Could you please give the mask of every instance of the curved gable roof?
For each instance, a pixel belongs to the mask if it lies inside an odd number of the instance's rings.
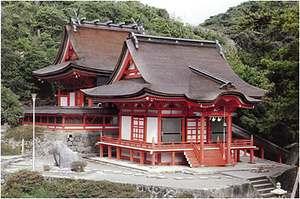
[[[102,23],[95,24],[90,22],[86,22],[81,25],[76,26],[77,31],[75,33],[71,25],[67,25],[64,29],[63,36],[60,48],[57,56],[55,61],[54,61],[53,65],[46,67],[46,70],[42,69],[33,72],[38,77],[44,77],[51,76],[55,74],[56,76],[61,74],[60,65],[64,65],[63,62],[66,51],[68,46],[68,42],[70,42],[78,58],[79,59],[70,60],[70,62],[84,69],[96,71],[100,74],[104,73],[109,75],[113,71],[116,64],[119,56],[121,52],[124,41],[128,36],[129,32],[137,31],[129,26],[119,26],[115,24],[111,24],[107,25]],[[46,72],[51,71],[51,74]]]
[[[218,42],[210,41],[189,40],[185,39],[161,37],[154,36],[133,34],[132,37],[125,42],[122,55],[116,68],[110,79],[109,84],[113,85],[117,83],[121,87],[121,81],[114,83],[113,81],[118,73],[127,50],[129,52],[136,66],[142,77],[148,84],[144,89],[145,92],[153,93],[164,96],[184,96],[190,100],[207,103],[217,100],[218,97],[230,94],[239,96],[248,103],[256,103],[260,101],[253,98],[260,98],[264,95],[266,91],[248,84],[238,77],[229,65],[222,54]],[[87,95],[94,96],[94,95],[101,96],[101,86],[95,94],[88,91],[89,89],[83,90]],[[232,85],[236,88],[229,87]],[[106,97],[110,94],[106,93]]]

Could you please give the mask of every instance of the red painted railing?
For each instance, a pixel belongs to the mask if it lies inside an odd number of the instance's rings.
[[[171,149],[183,149],[181,150],[188,149],[192,149],[195,151],[199,152],[198,158],[199,157],[200,159],[200,153],[198,148],[200,144],[201,143],[185,142],[166,142],[152,143],[148,142],[140,141],[129,140],[121,139],[117,136],[100,136],[100,141],[103,142],[120,145],[134,147],[146,149],[158,150]],[[249,140],[234,139],[233,138],[231,147],[253,146],[253,141]],[[221,141],[219,141],[215,144],[205,144],[205,147],[218,147],[222,153],[223,155],[223,149],[224,151],[223,144],[225,144]]]
[[[200,150],[198,150],[198,146],[197,148],[196,144],[192,144],[192,147],[195,155],[199,163],[201,164],[201,157]]]
[[[239,139],[232,139],[231,147],[238,147],[249,146],[253,146],[253,140]]]

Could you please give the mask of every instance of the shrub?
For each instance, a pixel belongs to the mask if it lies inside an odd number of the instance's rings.
[[[2,197],[6,197],[11,198],[19,197],[23,194],[29,193],[33,190],[36,189],[41,186],[41,185],[44,180],[43,176],[38,172],[34,171],[30,171],[26,169],[24,169],[10,175],[5,182],[4,186],[2,187],[1,194]]]
[[[6,156],[17,155],[21,155],[21,150],[20,146],[19,148],[13,148],[13,147],[2,142],[1,143],[1,156]]]
[[[183,193],[178,195],[174,198],[194,198],[193,194],[191,193]]]
[[[84,161],[75,161],[71,163],[71,171],[82,172],[84,172],[84,167],[88,166],[86,165],[88,164]]]
[[[32,140],[33,132],[33,126],[31,125],[27,126],[21,126],[13,128],[10,128],[5,131],[5,138],[14,138],[16,141],[24,139],[26,141]],[[38,137],[39,137],[44,134],[44,128],[39,126],[35,126],[35,136]]]

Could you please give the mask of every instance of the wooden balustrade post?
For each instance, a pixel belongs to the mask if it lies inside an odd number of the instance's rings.
[[[103,140],[102,135],[103,137],[102,132],[103,131],[100,131],[100,139],[101,143]]]
[[[253,135],[251,135],[251,146],[253,146]]]
[[[155,147],[155,138],[153,136],[152,143],[152,149],[156,148]]]
[[[219,142],[219,136],[217,136],[217,142]]]

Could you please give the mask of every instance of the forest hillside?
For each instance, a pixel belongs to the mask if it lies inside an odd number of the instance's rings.
[[[85,17],[88,21],[99,19],[101,23],[111,19],[115,23],[124,22],[131,25],[131,17],[135,19],[141,16],[139,24],[145,28],[146,34],[194,39],[217,40],[221,43],[227,60],[231,66],[240,77],[251,84],[269,91],[264,99],[265,103],[258,105],[254,110],[242,110],[238,112],[239,116],[234,122],[249,130],[282,146],[298,141],[299,129],[299,72],[298,68],[299,60],[299,6],[297,2],[280,1],[268,2],[260,2],[250,1],[231,8],[225,13],[210,17],[204,23],[197,26],[188,25],[171,18],[168,12],[164,9],[148,6],[136,1],[102,1],[98,2],[70,1],[1,1],[1,72],[2,102],[1,109],[2,121],[6,121],[13,125],[17,125],[16,120],[12,115],[20,115],[20,108],[11,109],[17,105],[7,98],[19,99],[24,104],[30,103],[31,92],[39,92],[39,97],[44,100],[45,105],[55,103],[53,95],[57,92],[54,83],[45,82],[42,88],[37,86],[37,79],[33,76],[32,71],[51,65],[57,55],[61,40],[63,27],[70,22],[70,18],[74,16],[74,10],[81,6],[80,17]]]

